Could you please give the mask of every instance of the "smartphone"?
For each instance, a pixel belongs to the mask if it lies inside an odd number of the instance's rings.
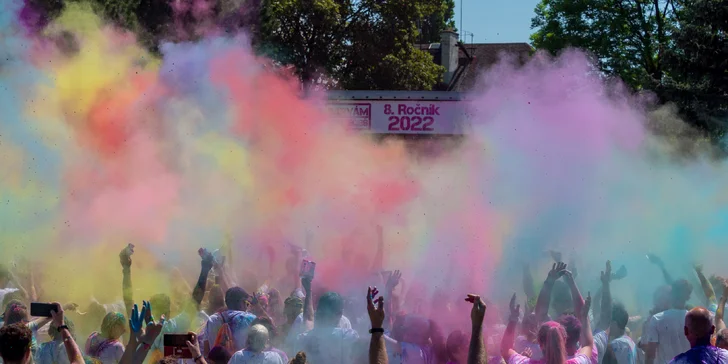
[[[193,342],[193,336],[189,334],[164,334],[164,355],[184,359],[188,359],[193,358],[192,354],[186,344],[187,341]]]
[[[315,270],[316,264],[315,262],[304,259],[302,262],[300,272],[300,277],[302,278],[306,278],[313,279],[315,274]]]
[[[51,311],[56,311],[58,310],[56,305],[48,303],[31,303],[31,316],[36,317],[52,317]]]

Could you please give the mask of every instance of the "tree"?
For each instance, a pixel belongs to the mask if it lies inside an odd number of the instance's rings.
[[[338,82],[338,86],[349,89],[430,89],[441,79],[443,68],[434,64],[431,55],[414,47],[419,35],[417,27],[418,20],[429,16],[443,9],[443,0],[384,1],[378,0],[267,0],[262,7],[261,48],[270,56],[284,63],[294,65],[301,79],[307,83],[317,80],[321,74],[332,75]]]
[[[675,101],[687,117],[700,127],[717,137],[723,137],[728,126],[728,5],[725,0],[694,0],[688,3],[678,12],[679,22],[673,35],[674,46],[666,54],[665,60],[669,71],[666,81],[660,91],[667,99]]]
[[[441,39],[440,33],[447,29],[455,30],[454,14],[455,6],[454,0],[444,0],[432,14],[423,18],[418,21],[420,34],[419,43],[439,43]]]
[[[670,37],[676,26],[676,14],[681,4],[676,0],[542,0],[535,10],[536,15],[532,20],[532,28],[537,30],[531,36],[532,45],[537,49],[543,49],[556,54],[568,47],[581,48],[591,53],[600,70],[610,76],[618,76],[628,85],[636,90],[653,88],[663,80],[665,51],[671,47]]]

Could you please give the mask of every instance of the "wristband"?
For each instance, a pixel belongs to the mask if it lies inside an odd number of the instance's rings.
[[[386,331],[382,328],[373,328],[369,330],[370,335],[371,334],[378,333],[383,333]]]
[[[204,355],[200,355],[196,357],[192,360],[197,363],[203,356]]]
[[[64,330],[68,330],[70,331],[68,326],[66,325],[62,325],[58,327],[57,330],[59,333],[63,330],[66,329]]]

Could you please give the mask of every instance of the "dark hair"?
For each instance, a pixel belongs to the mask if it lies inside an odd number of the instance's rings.
[[[259,316],[250,324],[251,328],[254,325],[259,324],[263,326],[268,330],[271,341],[272,340],[277,337],[278,333],[276,327],[273,322],[271,318],[263,316]]]
[[[563,326],[565,330],[567,335],[566,342],[567,347],[574,345],[578,342],[582,328],[581,323],[574,315],[570,314],[566,314],[560,316],[557,322]]]
[[[456,360],[455,356],[455,352],[463,348],[468,346],[469,338],[460,330],[456,330],[451,333],[448,337],[446,341],[446,351],[447,359],[451,361]]]
[[[232,287],[227,290],[225,294],[225,303],[228,309],[243,311],[245,306],[244,302],[250,298],[250,296],[243,288],[239,287]]]
[[[149,301],[152,307],[152,313],[158,317],[162,315],[169,315],[171,311],[171,300],[169,296],[165,294],[157,294],[152,296]]]
[[[25,298],[22,292],[20,291],[16,291],[8,293],[3,297],[2,306],[3,308],[7,308],[10,303],[17,302],[23,303]]]
[[[21,302],[16,300],[12,300],[6,305],[4,312],[5,315],[4,320],[4,325],[10,325],[18,323],[22,323],[25,324],[28,320],[28,311],[27,306]]]
[[[612,321],[616,323],[619,329],[624,330],[627,325],[629,320],[629,316],[623,304],[619,303],[614,303],[612,309]]]
[[[343,299],[338,293],[334,292],[327,292],[319,298],[315,313],[316,319],[331,320],[339,320],[343,313],[343,309],[344,303]]]
[[[0,328],[0,355],[5,363],[10,362],[18,362],[22,360],[31,348],[32,338],[32,331],[24,324],[13,324]]]
[[[679,279],[674,281],[671,285],[671,292],[673,300],[681,303],[685,301],[689,300],[692,293],[693,288],[691,283],[685,279]]]
[[[305,352],[301,351],[297,353],[293,359],[291,359],[289,364],[307,364],[307,358]]]
[[[158,364],[176,364],[178,363],[178,359],[174,357],[170,356],[166,356],[159,360]]]
[[[214,346],[210,351],[207,357],[211,363],[218,364],[226,364],[230,361],[231,355],[224,347],[218,346]]]
[[[728,344],[728,328],[724,328],[724,329],[719,330],[717,334],[716,335],[716,341],[715,346],[721,347],[721,344],[724,345]]]

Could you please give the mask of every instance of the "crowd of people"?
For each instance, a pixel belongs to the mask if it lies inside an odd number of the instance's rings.
[[[53,302],[53,298],[39,296],[32,280],[25,281],[6,268],[0,268],[0,299],[4,308],[0,332],[0,364],[72,364],[93,363],[112,364],[171,363],[198,364],[282,364],[286,363],[337,364],[372,363],[431,364],[540,363],[555,364],[620,363],[728,363],[728,330],[722,320],[728,296],[728,283],[719,277],[705,277],[702,267],[696,265],[694,271],[704,294],[705,307],[691,307],[688,303],[693,295],[693,284],[687,279],[674,279],[659,259],[652,255],[651,260],[663,273],[666,284],[656,287],[652,311],[648,313],[631,315],[611,290],[612,281],[624,278],[626,270],[613,271],[609,261],[599,276],[600,284],[593,300],[590,293],[584,299],[575,280],[577,273],[556,257],[537,295],[529,268],[523,270],[525,303],[522,308],[514,292],[506,314],[501,318],[494,304],[474,294],[468,294],[460,305],[470,308],[470,328],[444,331],[438,321],[438,309],[424,310],[403,293],[401,271],[390,271],[380,275],[382,291],[370,286],[365,297],[353,301],[336,292],[317,290],[312,275],[299,274],[297,264],[301,259],[301,251],[292,253],[287,276],[281,279],[277,288],[265,286],[251,292],[236,284],[236,278],[225,260],[201,250],[200,277],[184,298],[160,293],[136,304],[132,286],[132,246],[120,252],[123,302],[107,304],[91,302],[85,312],[76,304],[52,303],[51,317],[31,317],[32,302]],[[171,339],[183,337],[182,346]],[[78,322],[69,319],[72,311]],[[716,288],[723,294],[716,298]]]

